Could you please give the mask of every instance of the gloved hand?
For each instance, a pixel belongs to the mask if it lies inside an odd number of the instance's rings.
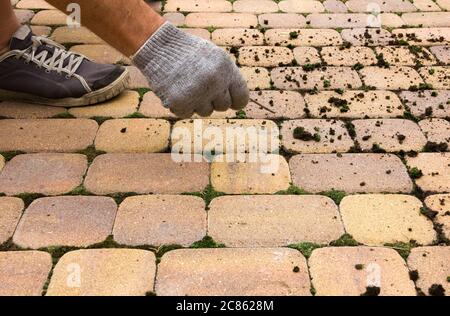
[[[209,116],[215,111],[225,111],[229,109],[240,110],[248,104],[249,94],[246,83],[239,70],[225,51],[210,42],[200,38],[183,32],[171,24],[166,22],[144,45],[132,58],[134,63],[143,73],[147,78],[153,91],[174,114],[183,118],[191,117],[195,113],[204,116]]]

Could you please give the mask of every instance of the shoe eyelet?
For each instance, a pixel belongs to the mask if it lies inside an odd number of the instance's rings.
[[[52,71],[49,70],[47,69],[44,71],[48,74]]]
[[[66,75],[65,78],[69,80],[70,79],[72,78],[68,75]]]

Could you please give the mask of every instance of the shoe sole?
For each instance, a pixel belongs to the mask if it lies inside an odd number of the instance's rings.
[[[47,105],[58,107],[79,107],[97,104],[111,99],[123,92],[128,87],[130,80],[130,75],[127,69],[125,69],[124,73],[112,83],[101,89],[89,93],[79,98],[73,98],[51,99],[37,96],[30,94],[0,89],[0,101],[6,101],[23,102],[36,104]]]

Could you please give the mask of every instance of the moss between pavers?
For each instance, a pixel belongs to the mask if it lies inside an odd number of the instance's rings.
[[[88,163],[90,165],[98,155],[106,154],[106,152],[97,150],[95,147],[95,146],[92,145],[83,150],[79,151],[76,152],[76,153],[84,155],[87,157]]]
[[[308,242],[301,242],[303,243],[294,244],[287,246],[290,248],[295,249],[301,252],[305,258],[309,259],[313,251],[320,248],[326,247],[326,245],[317,244]]]
[[[28,208],[31,204],[31,203],[40,198],[44,198],[45,196],[45,195],[38,193],[23,193],[13,196],[22,199],[24,203],[24,209]]]
[[[4,157],[5,161],[7,162],[11,160],[16,156],[23,154],[27,154],[25,152],[21,151],[9,151],[5,152],[0,152],[0,155]]]
[[[211,184],[209,184],[203,191],[199,192],[192,192],[182,193],[182,195],[187,195],[196,196],[202,198],[205,202],[207,210],[212,200],[218,197],[226,195],[225,193],[221,192],[215,190]]]
[[[322,195],[326,196],[330,198],[339,206],[344,197],[347,195],[346,192],[342,191],[335,190],[331,190],[329,191],[328,191],[320,193],[320,195]]]
[[[396,250],[402,258],[406,261],[408,258],[410,254],[412,249],[419,246],[415,241],[412,240],[408,243],[401,242],[395,243],[388,243],[383,246]]]
[[[306,191],[292,184],[291,184],[289,188],[288,189],[283,191],[279,191],[274,194],[278,195],[308,195],[310,194]]]

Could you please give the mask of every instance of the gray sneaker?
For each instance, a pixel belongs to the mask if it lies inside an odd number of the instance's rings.
[[[9,51],[0,56],[0,100],[18,101],[66,107],[84,106],[108,100],[120,94],[127,87],[129,80],[129,74],[125,67],[95,63],[81,55],[66,51],[64,47],[44,37],[35,36],[27,26],[23,26],[13,35]]]

